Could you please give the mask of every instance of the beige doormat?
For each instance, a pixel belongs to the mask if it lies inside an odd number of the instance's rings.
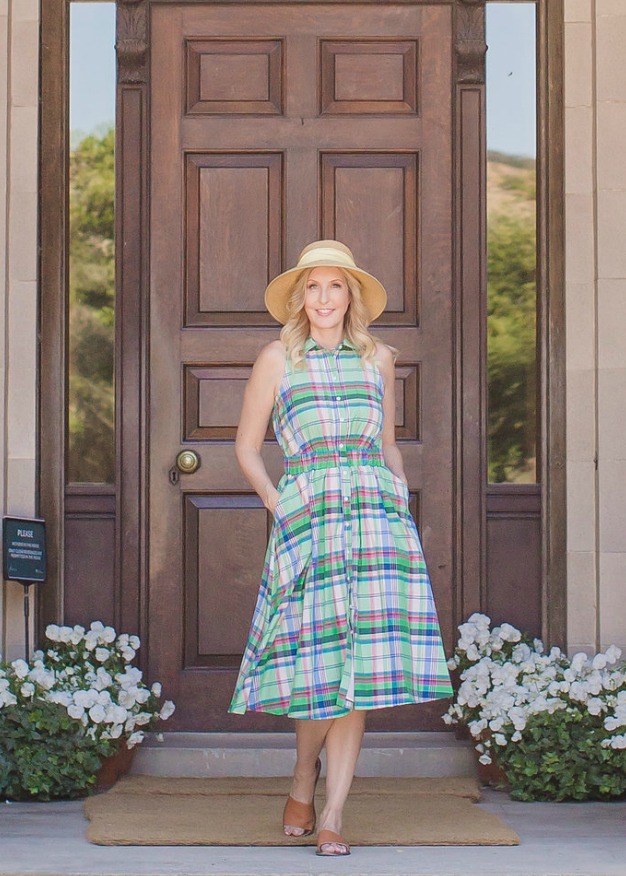
[[[281,826],[284,801],[290,785],[290,778],[172,778],[132,776],[124,779],[109,792],[85,800],[85,812],[90,822],[86,835],[90,842],[101,845],[164,845],[275,846],[315,845],[315,836],[300,838],[284,836]],[[518,845],[519,837],[495,816],[474,804],[480,795],[476,781],[465,778],[355,778],[344,813],[344,835],[353,846],[468,845]],[[324,781],[320,779],[316,800],[318,813],[323,805]]]

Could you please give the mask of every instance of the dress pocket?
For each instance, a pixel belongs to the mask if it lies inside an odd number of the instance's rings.
[[[393,471],[389,470],[390,472],[392,481],[400,492],[404,499],[408,502],[410,498],[409,488],[402,478],[396,475]]]
[[[393,473],[386,465],[377,469],[382,501],[388,511],[397,514],[400,518],[405,518],[410,515],[409,502],[410,497],[408,488],[402,479]]]

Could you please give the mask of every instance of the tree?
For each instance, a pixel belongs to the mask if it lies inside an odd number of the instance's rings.
[[[489,482],[534,480],[536,417],[536,236],[534,216],[530,212],[510,212],[490,215],[488,226],[488,285],[489,475]]]
[[[70,193],[69,300],[70,304],[69,357],[69,398],[68,427],[69,435],[68,480],[72,482],[114,482],[114,393],[113,376],[115,275],[114,252],[114,129],[110,128],[101,133],[91,134],[80,140],[70,155]]]

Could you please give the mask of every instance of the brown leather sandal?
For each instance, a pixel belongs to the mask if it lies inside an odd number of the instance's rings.
[[[316,823],[316,816],[314,800],[310,803],[305,803],[297,800],[289,794],[283,812],[283,831],[286,825],[298,828],[303,828],[303,834],[290,834],[295,838],[309,836],[314,832]],[[313,794],[315,795],[315,791],[319,777],[321,768],[321,762],[319,758],[316,763],[316,775]]]
[[[322,856],[344,856],[352,854],[349,845],[341,835],[331,830],[323,829],[318,833],[316,854]],[[328,844],[337,844],[345,846],[345,851],[338,852],[336,851],[324,851],[322,847]]]

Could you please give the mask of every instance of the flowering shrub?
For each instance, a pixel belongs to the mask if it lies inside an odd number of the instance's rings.
[[[155,683],[149,688],[143,683],[141,670],[131,664],[140,643],[136,636],[117,635],[113,628],[94,621],[87,632],[82,626],[47,626],[46,638],[52,644],[45,650],[35,652],[32,663],[17,659],[9,664],[0,664],[0,795],[14,799],[33,797],[43,799],[84,794],[93,784],[102,758],[114,753],[122,740],[129,749],[143,740],[146,731],[173,713],[174,705],[168,700],[160,706],[161,684]]]
[[[591,658],[580,652],[570,658],[555,646],[547,653],[540,639],[532,639],[507,623],[491,628],[491,620],[483,614],[475,614],[459,627],[460,638],[448,668],[459,671],[460,684],[455,701],[443,718],[447,724],[463,722],[476,740],[481,763],[494,761],[505,770],[513,798],[523,800],[605,799],[626,793],[626,666],[619,662],[621,650],[613,646]]]

